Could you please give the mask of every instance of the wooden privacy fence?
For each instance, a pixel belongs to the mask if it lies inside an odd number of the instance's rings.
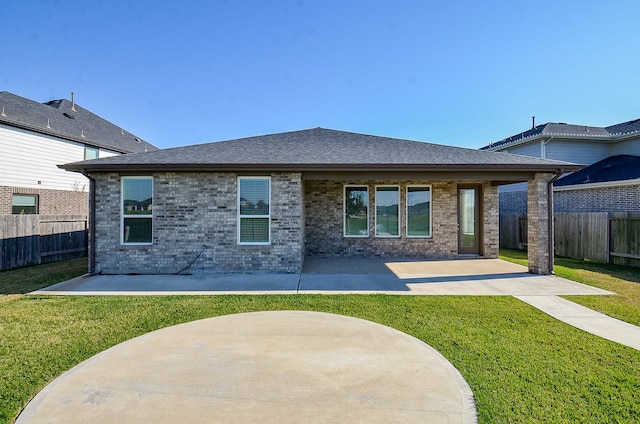
[[[595,212],[591,213],[554,213],[555,254],[559,256],[590,260],[599,262],[633,266],[640,266],[640,212]],[[500,247],[521,249],[526,247],[527,233],[527,220],[526,215],[518,214],[502,214],[500,218]]]
[[[87,217],[83,215],[0,215],[0,270],[6,270],[19,267],[84,256],[87,249]]]

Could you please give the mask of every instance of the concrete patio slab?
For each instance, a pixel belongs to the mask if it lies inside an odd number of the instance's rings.
[[[528,273],[526,267],[496,259],[470,259],[451,261],[406,261],[375,259],[306,259],[302,274],[205,274],[183,275],[89,275],[80,277],[36,291],[31,294],[64,295],[117,295],[240,294],[321,293],[326,294],[349,293],[377,293],[419,295],[484,295],[491,296],[522,295],[592,295],[613,293],[554,276],[542,276]]]
[[[439,353],[423,342],[389,327],[355,318],[316,312],[278,311],[231,315],[197,321],[159,330],[125,342],[95,356],[72,369],[51,383],[32,400],[18,418],[17,424],[64,423],[214,422],[221,423],[322,423],[333,422],[356,423],[476,423],[476,410],[472,392],[460,373]]]

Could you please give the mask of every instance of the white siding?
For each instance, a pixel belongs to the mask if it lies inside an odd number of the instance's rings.
[[[613,150],[612,155],[620,155],[624,154],[629,155],[640,156],[640,137],[637,138],[616,143],[613,146]]]
[[[76,190],[83,187],[88,187],[88,180],[80,174],[59,169],[57,165],[84,160],[84,145],[4,125],[0,125],[0,185],[5,186],[32,188],[66,190]],[[113,152],[101,152],[100,157],[113,155]]]
[[[592,142],[570,141],[563,141],[553,140],[546,145],[546,158],[551,159],[589,165],[611,156],[611,146],[610,142]]]
[[[103,158],[113,156],[119,155],[120,153],[115,152],[107,150],[101,149],[99,151],[99,158]]]

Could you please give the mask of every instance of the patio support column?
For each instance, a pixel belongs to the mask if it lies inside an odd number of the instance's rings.
[[[533,180],[528,180],[528,194],[527,198],[528,210],[528,250],[529,272],[537,274],[549,274],[552,268],[553,252],[550,252],[550,242],[551,228],[553,221],[549,206],[552,199],[549,199],[548,182],[553,178],[554,174],[548,173],[536,173]]]

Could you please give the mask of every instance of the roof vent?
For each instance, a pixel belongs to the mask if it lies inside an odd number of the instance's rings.
[[[532,116],[532,129],[535,129],[535,116]]]
[[[75,115],[65,112],[64,111],[63,115],[70,119],[75,119]]]
[[[4,109],[4,105],[2,108],[2,113],[1,111],[0,116],[5,117],[6,117],[5,111]]]
[[[83,130],[81,130],[81,137],[84,138],[85,138],[85,136]]]
[[[75,107],[74,92],[71,92],[71,97],[72,105],[71,110],[75,112],[76,111]]]
[[[139,138],[135,138],[135,141],[139,143],[141,143],[141,140]]]
[[[48,117],[47,121],[47,125],[46,127],[50,129],[51,128],[50,124],[50,120]]]

